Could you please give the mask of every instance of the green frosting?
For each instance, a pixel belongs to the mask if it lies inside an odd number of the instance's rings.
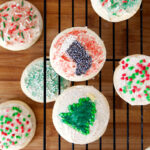
[[[95,120],[96,108],[94,101],[93,103],[89,97],[85,97],[87,98],[80,98],[78,103],[73,103],[73,104],[68,106],[68,108],[69,112],[65,113],[61,113],[59,114],[61,118],[62,122],[68,125],[76,130],[81,133],[85,135],[88,135],[90,132],[90,124],[92,127]]]
[[[100,0],[102,4],[102,6],[106,8],[109,13],[116,16],[120,13],[121,13],[122,10],[126,10],[131,8],[131,10],[133,6],[139,4],[140,0]]]
[[[24,80],[25,80],[26,90],[27,88],[28,92],[32,94],[37,100],[42,101],[43,99],[43,90],[44,86],[43,81],[44,76],[43,69],[43,59],[40,60],[33,64],[31,64],[32,66],[27,70],[27,74]],[[46,78],[47,80],[46,85],[47,89],[46,93],[47,95],[47,99],[51,99],[55,98],[58,94],[58,76],[57,74],[51,66],[49,61],[48,60],[46,64],[47,70]],[[64,79],[65,78],[60,78],[61,82],[60,83],[61,87],[61,91],[62,91],[70,85],[70,82]]]

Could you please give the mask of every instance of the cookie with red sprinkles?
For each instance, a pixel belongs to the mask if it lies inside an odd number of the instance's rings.
[[[13,0],[4,3],[0,5],[0,46],[1,46],[9,50],[15,51],[24,50],[32,46],[39,38],[42,32],[43,24],[42,18],[40,13],[38,9],[32,4],[29,2],[25,0]]]
[[[150,104],[150,57],[145,55],[132,55],[127,57],[126,57],[121,60],[118,67],[116,69],[114,75],[114,85],[117,92],[120,97],[127,102],[132,105],[145,105]]]
[[[3,150],[18,150],[23,148],[29,144],[29,143],[32,139],[35,133],[36,127],[36,119],[34,114],[30,107],[26,104],[20,101],[10,101],[0,104],[0,149]]]
[[[142,0],[91,0],[92,6],[96,13],[104,19],[111,22],[118,22],[126,20],[130,18],[134,15],[135,15],[138,10],[140,7]]]
[[[97,75],[102,68],[104,64],[106,57],[106,50],[103,42],[97,34],[91,30],[86,27],[73,27],[75,28],[70,28],[63,31],[55,37],[55,38],[52,43],[50,50],[50,58],[51,64],[54,69],[59,75],[68,80],[73,81],[84,81],[92,78]]]

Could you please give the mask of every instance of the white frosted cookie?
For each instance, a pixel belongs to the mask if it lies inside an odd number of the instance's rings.
[[[93,142],[99,138],[103,135],[107,127],[110,115],[110,111],[108,102],[104,95],[92,86],[74,86],[72,87],[67,89],[58,97],[54,106],[53,111],[52,117],[54,125],[59,134],[70,143],[81,144],[85,144]]]
[[[44,83],[43,79],[44,79],[43,67],[44,69],[43,60],[44,62],[43,58],[38,58],[33,61],[27,66],[23,72],[21,79],[21,86],[22,90],[28,97],[37,102],[39,102],[43,103],[43,95]],[[49,61],[47,60],[47,65],[46,82],[47,80],[46,85],[47,90],[46,93],[47,97],[47,102],[50,102],[55,100],[58,95],[59,85],[59,79],[57,74],[51,66]],[[60,78],[60,84],[61,92],[65,89],[70,86],[70,81],[68,81],[62,78]]]
[[[117,92],[120,97],[127,102],[132,105],[145,105],[150,104],[150,57],[145,55],[132,55],[122,59],[119,63],[119,65],[116,69],[114,75],[114,85]]]
[[[36,127],[36,119],[34,114],[30,107],[26,104],[20,101],[10,101],[0,104],[0,149],[3,150],[18,150],[23,148],[29,144],[29,143],[32,139],[35,133]]]
[[[144,150],[150,150],[150,147],[149,147]]]
[[[14,1],[9,1],[4,3],[1,5],[0,6],[0,46],[1,46],[9,50],[15,51],[24,50],[32,46],[39,38],[42,32],[43,24],[43,23],[41,15],[39,11],[34,5],[29,2],[25,0],[12,0]]]
[[[111,22],[118,22],[126,20],[130,18],[137,12],[140,7],[142,0],[91,0],[92,6],[96,13],[104,19]]]
[[[55,71],[64,78],[71,81],[84,81],[92,78],[97,75],[102,68],[104,64],[106,57],[106,50],[102,40],[99,37],[96,33],[86,27],[73,27],[75,28],[70,28],[63,31],[55,37],[52,43],[50,50],[50,58],[51,64]]]

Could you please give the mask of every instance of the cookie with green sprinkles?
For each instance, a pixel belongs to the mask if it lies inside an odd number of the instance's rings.
[[[44,78],[43,67],[44,69],[43,62],[43,58],[38,58],[33,61],[27,66],[23,72],[21,79],[21,86],[22,90],[28,97],[37,102],[43,103],[43,92],[44,84],[43,80]],[[47,98],[47,102],[50,102],[55,100],[58,95],[59,87],[59,78],[57,74],[51,66],[50,63],[51,62],[47,60],[47,65],[46,63],[47,68],[46,77],[47,81],[46,84],[47,92],[46,90]],[[63,79],[65,78],[60,78],[60,85],[61,91],[62,91],[68,87],[70,86],[70,81]]]
[[[1,104],[0,105],[0,149],[3,150],[17,150],[22,149],[27,146],[32,139],[35,133],[36,127],[36,119],[34,114],[30,107],[28,105],[21,101],[12,100],[12,101],[5,102]]]
[[[65,90],[64,91],[57,99],[53,109],[53,112],[52,117],[54,125],[59,134],[66,140],[71,143],[80,144],[85,144],[93,142],[100,138],[104,133],[107,127],[110,115],[109,105],[106,98],[104,97],[105,96],[92,86],[86,86],[82,85],[84,86],[74,86]]]
[[[108,21],[113,22],[118,22],[126,20],[130,18],[134,15],[135,15],[138,10],[140,7],[142,0],[91,0],[92,6],[95,11],[99,16]]]
[[[25,0],[13,0],[4,3],[0,5],[0,46],[1,46],[9,50],[15,51],[24,50],[32,46],[39,38],[42,32],[43,24],[42,18],[40,13],[38,9],[32,4],[29,2]]]
[[[137,55],[139,54],[135,55],[128,56],[124,58],[119,62],[119,66],[116,69],[114,75],[114,85],[117,92],[120,97],[127,102],[132,105],[145,105],[150,104],[150,57],[145,55]]]

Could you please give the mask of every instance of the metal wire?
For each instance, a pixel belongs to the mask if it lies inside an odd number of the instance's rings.
[[[47,19],[46,15],[47,13],[46,0],[44,0],[44,84],[43,82],[44,86],[44,98],[43,96],[44,100],[43,113],[44,122],[43,129],[43,150],[46,150],[46,19]]]

